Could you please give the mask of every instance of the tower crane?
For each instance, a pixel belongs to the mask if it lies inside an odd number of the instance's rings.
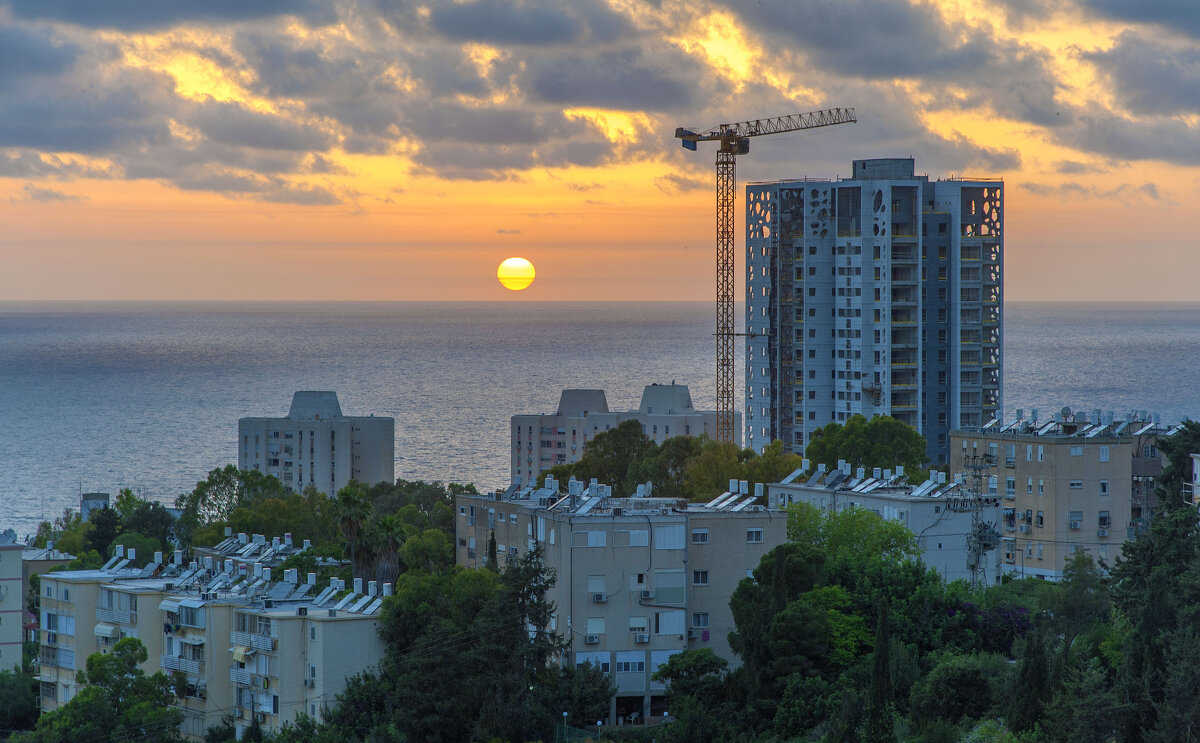
[[[717,379],[716,440],[731,443],[735,441],[734,421],[734,339],[737,335],[734,322],[734,253],[735,157],[749,153],[749,137],[818,128],[857,121],[853,108],[835,108],[812,112],[743,122],[722,124],[701,133],[682,127],[676,129],[675,136],[686,150],[696,151],[699,142],[715,141],[719,143],[716,160],[717,219],[716,225],[717,297],[716,337],[717,341]]]

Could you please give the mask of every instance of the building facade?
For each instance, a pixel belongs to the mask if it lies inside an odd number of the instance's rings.
[[[875,469],[871,474],[860,468],[853,472],[842,462],[839,468],[826,472],[823,465],[808,477],[797,473],[780,483],[768,485],[768,499],[772,509],[784,509],[791,504],[803,502],[834,513],[857,507],[873,512],[883,518],[901,523],[916,535],[923,563],[937,571],[945,581],[972,580],[966,536],[972,529],[972,513],[957,507],[956,500],[965,493],[963,484],[949,479],[944,473],[930,472],[928,480],[918,485],[910,484],[901,467],[896,471]],[[994,551],[983,554],[984,577],[987,582],[998,582],[1000,577],[999,555]],[[998,498],[985,496],[980,513],[985,522],[997,523],[999,514]]]
[[[238,457],[239,467],[244,470],[257,470],[276,477],[290,490],[298,492],[310,486],[332,497],[351,480],[372,484],[395,481],[395,423],[392,417],[356,417],[343,415],[336,393],[331,391],[297,391],[294,396],[287,418],[246,417],[239,420]]]
[[[716,412],[694,410],[688,386],[673,383],[669,384],[653,384],[645,386],[638,410],[610,412],[604,390],[568,389],[562,391],[557,411],[553,414],[515,415],[511,417],[511,482],[533,483],[540,473],[554,466],[573,463],[582,458],[585,445],[589,439],[628,420],[639,420],[646,436],[660,444],[670,437],[707,435],[715,438]],[[736,430],[740,430],[740,413],[735,418]]]
[[[855,416],[890,415],[915,427],[926,436],[931,463],[948,462],[950,429],[983,426],[1002,411],[1003,183],[997,180],[933,180],[915,173],[913,159],[854,160],[851,178],[750,184],[746,188],[747,299],[746,304],[746,445],[759,451],[774,438],[782,439],[786,450],[800,453],[817,428]]]
[[[15,666],[21,666],[24,635],[24,607],[25,599],[23,585],[23,562],[22,557],[24,546],[17,542],[15,533],[10,530],[0,534],[0,670],[8,670]]]
[[[755,498],[729,493],[707,505],[650,497],[612,497],[608,486],[570,481],[564,494],[551,477],[543,489],[512,487],[505,493],[457,497],[457,563],[474,568],[486,564],[488,539],[494,532],[501,564],[541,545],[546,564],[557,572],[557,581],[549,596],[557,608],[552,628],[570,641],[563,663],[592,663],[610,674],[617,689],[609,722],[643,720],[665,713],[665,688],[650,677],[671,656],[688,648],[709,648],[736,666],[740,661],[731,653],[726,636],[734,627],[729,600],[738,583],[752,573],[768,550],[786,541],[786,515],[749,504]]]
[[[160,554],[145,569],[128,568],[132,555],[120,554],[100,570],[52,572],[42,578],[39,682],[43,712],[70,701],[80,689],[75,675],[93,652],[106,653],[123,638],[136,637],[147,647],[148,657],[141,670],[184,675],[183,694],[176,703],[185,715],[180,730],[192,740],[202,740],[208,729],[231,718],[240,735],[256,721],[266,730],[278,730],[302,712],[319,719],[328,704],[344,689],[347,678],[375,665],[385,652],[378,634],[378,617],[384,598],[392,593],[390,583],[381,588],[356,581],[351,591],[335,578],[322,590],[311,573],[304,583],[294,569],[272,579],[271,569],[258,563],[247,570],[233,560],[208,557],[185,566],[179,554],[165,565]],[[269,547],[270,543],[240,542],[234,537],[229,545]]]
[[[957,430],[951,433],[951,473],[965,475],[969,458],[984,457],[992,464],[987,475],[987,491],[1001,498],[1000,528],[1002,569],[1010,575],[1058,580],[1073,551],[1084,550],[1110,564],[1119,554],[1122,543],[1147,527],[1155,502],[1155,482],[1163,470],[1163,460],[1157,449],[1157,439],[1172,432],[1141,411],[1116,421],[1111,413],[1075,413],[1067,407],[1047,421],[1037,421],[1037,411],[1028,419],[1019,410],[1016,420],[975,430]]]

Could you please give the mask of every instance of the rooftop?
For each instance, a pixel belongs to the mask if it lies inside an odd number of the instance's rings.
[[[1113,411],[1092,410],[1090,414],[1086,411],[1074,411],[1069,407],[1064,407],[1059,411],[1052,414],[1048,420],[1039,420],[1039,410],[1031,409],[1029,418],[1025,417],[1023,409],[1017,409],[1015,418],[1003,424],[1000,419],[993,419],[979,428],[963,429],[954,433],[967,434],[971,433],[1024,435],[1043,437],[1072,438],[1115,438],[1123,436],[1154,435],[1165,436],[1170,435],[1181,429],[1182,425],[1161,424],[1159,415],[1142,410],[1128,412],[1121,418],[1117,418]]]

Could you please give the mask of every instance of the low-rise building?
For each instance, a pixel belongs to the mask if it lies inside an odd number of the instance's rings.
[[[780,483],[767,485],[769,504],[774,509],[783,509],[792,504],[802,502],[834,512],[855,508],[871,511],[883,518],[901,523],[915,534],[923,562],[936,570],[945,581],[971,580],[973,571],[967,536],[972,533],[973,513],[963,504],[968,489],[965,481],[949,481],[944,473],[930,471],[928,480],[918,485],[910,484],[902,467],[895,470],[875,468],[870,474],[863,467],[852,471],[848,464],[839,461],[839,468],[828,471],[820,464],[810,475],[807,464]],[[979,516],[984,523],[997,524],[999,515],[998,498],[982,493],[980,500]],[[995,550],[982,554],[983,576],[986,582],[1000,582],[999,556]]]
[[[1119,419],[1096,410],[1090,415],[1064,408],[1048,420],[1038,421],[1036,411],[1027,419],[1019,409],[1016,418],[1004,424],[994,420],[982,428],[951,431],[951,475],[965,475],[969,461],[989,461],[988,492],[1001,498],[1001,558],[1003,572],[1020,577],[1059,579],[1072,552],[1081,549],[1110,564],[1118,556],[1122,543],[1146,528],[1155,504],[1155,482],[1162,471],[1163,463],[1156,441],[1174,432],[1141,410]]]
[[[176,702],[185,715],[180,730],[191,739],[202,739],[208,729],[231,717],[240,736],[256,719],[264,730],[277,730],[301,713],[319,718],[351,676],[375,665],[384,653],[378,633],[378,614],[392,586],[356,583],[350,592],[337,578],[322,590],[311,573],[303,583],[295,570],[285,570],[281,580],[260,563],[245,571],[231,558],[220,560],[208,557],[185,566],[179,553],[165,565],[160,554],[145,569],[127,567],[135,555],[121,553],[100,570],[58,572],[43,577],[40,683],[42,710],[50,710],[70,700],[79,691],[75,673],[93,652],[107,652],[123,637],[138,637],[148,650],[146,673],[182,674],[184,695]]]
[[[582,458],[585,444],[596,435],[611,429],[628,420],[639,420],[646,436],[660,444],[670,437],[707,435],[715,439],[716,427],[716,412],[694,410],[688,386],[673,383],[669,384],[653,384],[645,386],[638,410],[610,412],[604,390],[568,389],[562,391],[557,411],[553,414],[514,415],[511,420],[511,481],[532,484],[540,473],[554,466],[577,462]],[[735,414],[735,431],[740,431],[741,412]]]
[[[287,418],[248,417],[239,419],[238,462],[242,470],[258,470],[276,477],[290,490],[298,492],[310,486],[332,497],[351,480],[372,484],[395,481],[395,423],[392,417],[360,416],[344,416],[335,391],[297,391],[294,396]]]
[[[10,530],[0,534],[0,670],[6,670],[21,664],[22,658],[24,614],[24,598],[22,564],[23,545],[17,542],[15,533]]]
[[[563,663],[592,663],[611,674],[617,690],[609,718],[642,719],[665,712],[664,687],[650,679],[654,672],[673,655],[689,648],[708,648],[735,665],[741,662],[731,653],[726,636],[735,627],[728,601],[739,582],[750,576],[765,554],[786,540],[786,514],[753,504],[755,496],[729,493],[705,505],[674,499],[647,497],[644,486],[634,497],[613,497],[609,486],[569,481],[565,494],[553,478],[547,478],[545,489],[511,487],[503,493],[457,496],[456,559],[462,566],[477,567],[486,563],[488,540],[495,534],[498,563],[514,559],[540,544],[546,564],[556,572],[557,580],[550,597],[557,609],[551,626],[570,642]]]

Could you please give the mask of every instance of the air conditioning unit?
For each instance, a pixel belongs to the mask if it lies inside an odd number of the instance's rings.
[[[688,629],[687,634],[687,640],[694,640],[698,639],[699,635],[698,630],[694,629]]]
[[[302,617],[307,616],[308,611],[308,607],[297,607],[297,615]]]
[[[640,633],[635,635],[635,643],[640,644],[644,644],[649,643],[650,639],[650,635],[647,633]]]
[[[270,599],[264,599],[264,609],[272,609],[276,606],[274,600]]]
[[[1077,530],[1081,528],[1081,521],[1069,521],[1069,529]]]
[[[606,594],[602,593],[594,593],[593,596],[593,603],[599,604],[606,603],[607,599]]]
[[[640,592],[640,598],[643,600],[649,600],[654,598],[654,591],[649,589],[645,589]]]
[[[305,680],[305,684],[307,688],[314,688],[315,686],[315,679],[309,678]]]
[[[1021,524],[1019,527],[1019,531],[1022,533],[1027,534],[1031,532],[1031,526],[1027,524]]]
[[[593,634],[589,634],[585,636],[585,644],[592,645],[599,644],[600,640],[599,635]]]
[[[1099,528],[1097,531],[1097,535],[1100,537],[1107,537],[1110,531],[1106,528]]]

